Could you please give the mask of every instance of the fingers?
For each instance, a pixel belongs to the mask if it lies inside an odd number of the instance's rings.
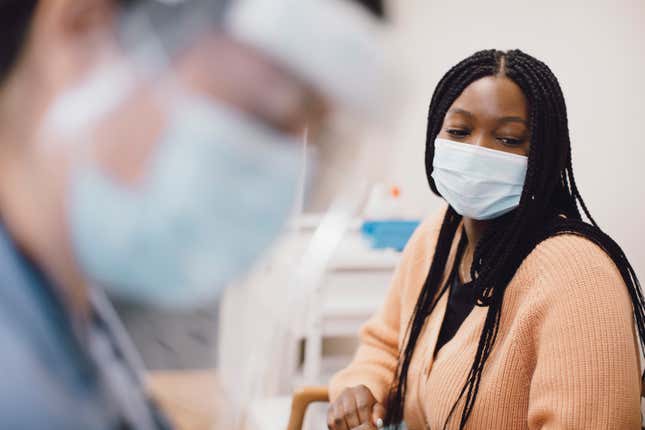
[[[363,424],[368,426],[364,428],[374,428],[373,414],[374,412],[373,408],[376,403],[376,400],[368,388],[364,386],[357,386],[345,390],[329,407],[327,417],[327,422],[329,430],[350,430],[363,428]]]
[[[365,423],[353,428],[353,429],[350,430],[376,430],[376,426],[375,428],[371,423],[367,422],[369,423]]]
[[[334,407],[334,403],[331,403],[328,408],[327,415],[327,426],[328,430],[335,430],[335,426],[334,422],[335,416]]]
[[[350,430],[345,421],[344,416],[344,412],[342,404],[337,401],[331,404],[328,413],[328,417],[327,422],[329,430]]]
[[[357,386],[354,391],[356,400],[356,405],[358,412],[360,423],[367,423],[371,422],[371,415],[373,406],[376,402],[376,400],[369,389],[364,386]]]
[[[349,394],[341,398],[344,412],[345,413],[344,418],[347,426],[352,429],[360,425],[364,421],[359,418],[357,407],[357,401],[355,396]]]
[[[386,411],[383,405],[379,403],[375,403],[373,407],[372,412],[372,422],[377,428],[381,428],[383,427],[383,423],[386,413]]]

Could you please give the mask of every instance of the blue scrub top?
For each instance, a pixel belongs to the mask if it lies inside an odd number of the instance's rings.
[[[0,224],[0,429],[41,430],[123,430],[127,429],[148,430],[169,429],[170,425],[146,395],[135,355],[125,332],[114,314],[110,304],[100,292],[93,290],[91,319],[82,326],[70,317],[54,288],[39,269],[20,253],[4,227]]]

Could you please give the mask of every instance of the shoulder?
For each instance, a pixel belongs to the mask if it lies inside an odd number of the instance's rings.
[[[442,205],[437,211],[423,220],[415,230],[408,241],[403,251],[398,267],[398,272],[407,273],[427,272],[435,252],[437,241],[447,209],[447,205]]]
[[[419,291],[423,284],[433,258],[439,234],[446,212],[447,207],[443,204],[438,211],[421,222],[412,235],[406,245],[404,249],[394,274],[392,284],[395,289],[400,289],[402,295],[410,296],[410,300],[416,301]]]
[[[582,308],[603,310],[613,309],[631,312],[631,300],[624,281],[618,268],[607,252],[591,240],[583,236],[575,234],[562,234],[549,238],[538,244],[526,258],[518,270],[518,274],[523,280],[531,295],[537,295],[547,302],[564,305],[574,303]]]
[[[71,425],[68,412],[68,408],[73,406],[72,402],[68,402],[64,391],[57,389],[56,382],[60,379],[45,367],[48,363],[31,344],[32,339],[5,313],[0,313],[0,342],[3,346],[1,375],[3,389],[0,393],[0,427],[16,429],[57,428],[78,428]]]
[[[523,262],[522,266],[533,271],[540,277],[555,278],[574,278],[587,279],[591,273],[600,273],[604,275],[621,278],[617,267],[607,252],[589,238],[576,234],[567,233],[553,236],[539,243]]]
[[[416,229],[409,241],[407,247],[415,251],[428,251],[434,249],[441,228],[447,211],[447,205],[443,204],[435,212],[425,218]]]

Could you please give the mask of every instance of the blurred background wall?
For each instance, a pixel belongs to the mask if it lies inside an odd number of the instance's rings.
[[[645,168],[645,8],[645,0],[590,1],[574,0],[543,0],[539,1],[499,0],[461,2],[445,0],[398,0],[389,2],[388,9],[395,26],[398,47],[403,56],[401,70],[407,74],[408,100],[400,109],[401,127],[397,130],[389,179],[401,185],[403,202],[411,211],[432,212],[441,202],[428,191],[423,159],[428,104],[436,83],[449,67],[477,50],[490,48],[505,49],[519,48],[547,63],[559,79],[567,101],[572,144],[574,173],[584,198],[599,225],[621,245],[641,278],[645,280]]]

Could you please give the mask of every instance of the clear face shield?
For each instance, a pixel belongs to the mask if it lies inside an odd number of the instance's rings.
[[[194,1],[175,2],[147,1],[126,9],[118,21],[117,42],[86,78],[53,103],[43,128],[42,138],[67,144],[73,155],[67,206],[69,225],[76,257],[89,277],[115,295],[144,303],[169,307],[188,306],[215,297],[231,281],[242,276],[282,230],[286,221],[317,191],[320,178],[316,169],[320,152],[333,161],[325,174],[352,178],[332,200],[301,267],[304,278],[315,277],[363,199],[365,186],[383,174],[388,120],[386,95],[391,86],[382,26],[358,5],[345,1],[249,0],[234,2]],[[279,89],[283,81],[266,76],[277,71],[308,90],[299,94]],[[302,103],[294,116],[288,109],[308,96],[315,101]]]
[[[41,133],[46,144],[64,144],[72,155],[66,210],[75,256],[89,279],[118,298],[169,309],[186,308],[217,298],[226,286],[243,277],[295,217],[313,207],[321,217],[304,252],[286,275],[288,282],[273,313],[280,316],[280,325],[289,325],[301,297],[317,284],[352,221],[364,204],[369,186],[384,178],[392,144],[389,138],[396,117],[388,109],[397,90],[387,28],[359,5],[346,0],[245,0],[237,1],[139,1],[119,17],[116,41],[85,79],[56,100],[49,112]],[[261,358],[251,353],[247,365],[262,372]],[[275,349],[281,343],[267,331],[266,348]],[[252,374],[247,372],[249,394],[258,387]],[[253,316],[259,330],[270,331],[270,326],[261,327],[262,314]]]
[[[330,102],[329,114],[316,132],[305,136],[304,143],[308,155],[302,177],[306,182],[303,195],[297,200],[296,213],[315,212],[319,215],[303,248],[295,224],[292,239],[285,244],[286,251],[273,260],[267,272],[261,267],[253,273],[242,296],[253,295],[256,299],[240,308],[231,306],[243,315],[244,325],[222,328],[242,340],[225,339],[219,344],[227,347],[237,344],[238,350],[231,353],[221,352],[218,364],[223,384],[227,386],[237,418],[244,417],[257,399],[292,393],[294,360],[301,352],[294,349],[294,342],[309,323],[309,314],[321,299],[319,289],[332,262],[366,204],[371,186],[384,180],[393,148],[392,137],[397,126],[396,115],[392,110],[402,102],[399,79],[393,71],[397,63],[392,37],[384,23],[375,19],[352,2],[322,2],[293,0],[281,2],[262,1],[241,3],[230,24],[232,34],[267,53],[315,84]],[[312,383],[305,365],[301,382]]]

